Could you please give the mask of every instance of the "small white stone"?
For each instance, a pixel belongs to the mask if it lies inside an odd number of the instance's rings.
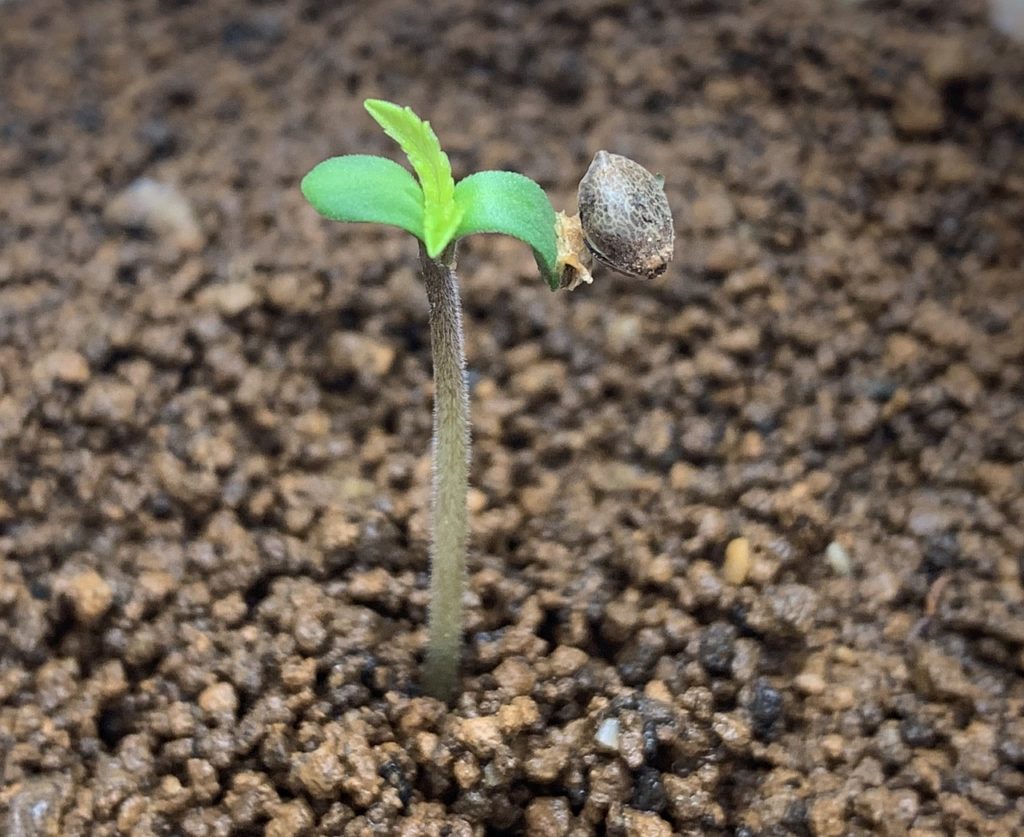
[[[595,735],[595,739],[598,745],[610,751],[617,752],[619,740],[619,722],[617,718],[606,718],[599,726]]]
[[[1024,43],[1024,0],[990,0],[990,19],[994,28],[1001,33],[1020,43]]]
[[[829,543],[826,549],[826,558],[829,565],[836,574],[841,576],[848,577],[852,574],[852,563],[849,555],[845,548],[838,542],[834,541]]]
[[[106,209],[106,216],[109,222],[125,227],[140,227],[170,241],[183,252],[196,252],[203,247],[204,237],[189,201],[181,191],[172,185],[144,177],[136,180],[114,198]]]

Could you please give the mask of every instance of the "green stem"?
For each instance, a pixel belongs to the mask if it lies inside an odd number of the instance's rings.
[[[437,259],[430,258],[421,245],[420,258],[428,296],[434,380],[435,384],[432,446],[433,468],[431,562],[431,598],[429,618],[429,637],[424,673],[424,689],[432,696],[448,702],[455,691],[458,677],[462,634],[462,600],[465,583],[465,561],[468,523],[467,502],[469,458],[469,402],[465,371],[461,306],[454,264],[455,254],[453,244]]]

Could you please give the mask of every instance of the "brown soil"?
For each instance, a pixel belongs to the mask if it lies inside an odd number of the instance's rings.
[[[677,0],[671,2],[377,3],[6,0],[0,7],[0,825],[6,835],[326,835],[1013,834],[1024,822],[1024,53],[986,28],[983,0],[876,2]],[[296,182],[313,163],[335,152],[397,153],[359,106],[371,94],[409,103],[434,123],[459,173],[508,166],[538,178],[565,209],[594,150],[608,147],[665,174],[677,224],[677,262],[653,283],[607,276],[572,294],[550,294],[520,243],[481,237],[464,245],[461,262],[474,392],[473,533],[464,692],[451,711],[415,691],[424,642],[430,369],[425,303],[410,237],[391,230],[328,224],[303,203]]]

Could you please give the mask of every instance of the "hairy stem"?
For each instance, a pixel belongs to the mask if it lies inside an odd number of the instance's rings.
[[[461,306],[454,264],[454,244],[436,259],[429,258],[421,244],[420,258],[428,296],[435,390],[434,397],[432,456],[433,472],[431,528],[431,595],[429,619],[429,638],[424,673],[424,688],[427,693],[442,700],[449,701],[457,685],[462,637],[462,598],[465,585],[465,561],[468,522],[467,505],[469,456],[469,401],[466,381]]]

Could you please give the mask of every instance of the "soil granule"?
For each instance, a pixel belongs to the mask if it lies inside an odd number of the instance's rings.
[[[688,0],[684,2],[376,3],[8,0],[0,4],[0,833],[28,835],[631,835],[1013,835],[1024,822],[1024,51],[988,28],[984,1]],[[474,428],[468,616],[463,691],[450,709],[416,691],[425,638],[431,377],[425,298],[409,236],[320,220],[298,194],[299,177],[326,155],[397,152],[360,108],[369,95],[408,103],[435,125],[457,173],[508,167],[537,178],[565,210],[594,151],[606,147],[664,174],[676,221],[676,258],[665,277],[648,282],[607,275],[575,293],[550,294],[521,243],[479,236],[461,247]]]

